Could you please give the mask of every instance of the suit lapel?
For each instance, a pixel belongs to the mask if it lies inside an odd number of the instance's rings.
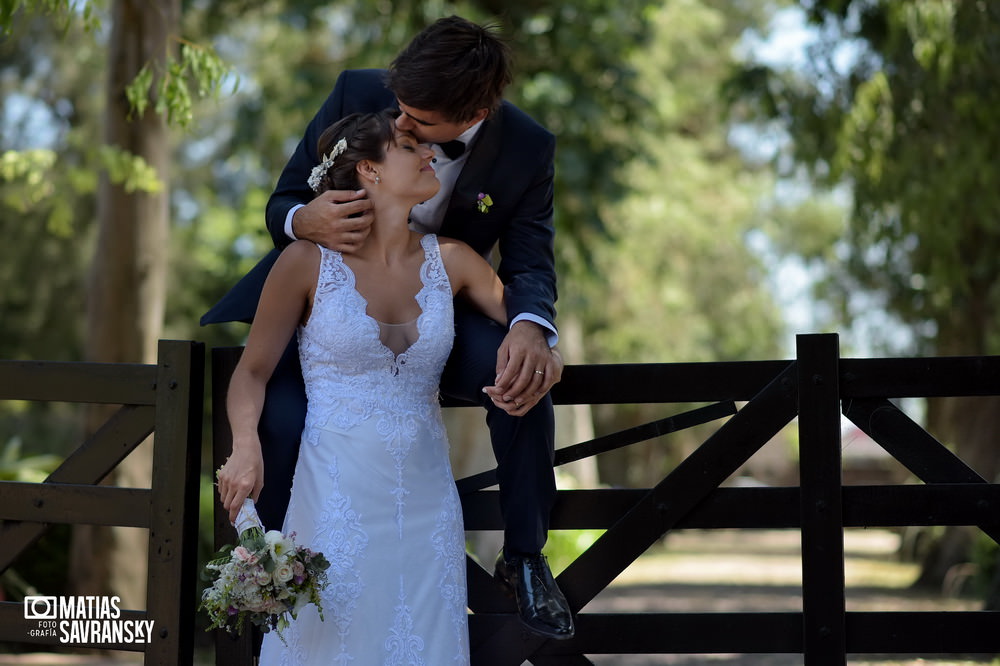
[[[479,214],[476,205],[479,192],[488,192],[488,184],[493,174],[493,168],[502,144],[502,123],[503,105],[496,113],[485,121],[472,147],[465,165],[457,180],[449,202],[440,233],[447,237],[462,238],[461,228],[472,221],[475,214]]]

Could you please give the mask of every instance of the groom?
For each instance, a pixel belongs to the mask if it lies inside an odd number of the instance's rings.
[[[295,239],[306,239],[348,254],[365,240],[373,217],[364,192],[329,191],[314,198],[306,180],[321,157],[315,153],[319,134],[346,114],[399,107],[397,126],[434,147],[434,167],[441,186],[436,196],[413,209],[411,228],[462,240],[486,257],[499,250],[498,274],[506,286],[509,327],[505,329],[456,303],[456,339],[440,385],[443,394],[484,405],[497,464],[501,509],[505,523],[504,547],[497,559],[495,577],[513,591],[522,623],[539,635],[563,640],[574,635],[573,618],[542,554],[556,491],[553,471],[554,421],[549,389],[560,379],[563,363],[554,348],[556,284],[553,250],[554,136],[502,97],[512,77],[509,48],[490,30],[455,16],[439,20],[420,32],[386,70],[346,70],[340,75],[330,96],[316,114],[281,175],[266,208],[267,226],[277,247],[201,319],[203,324],[252,319],[263,281],[279,251]],[[260,425],[266,480],[257,505],[265,524],[282,524],[305,413],[305,397],[294,341],[270,381]]]

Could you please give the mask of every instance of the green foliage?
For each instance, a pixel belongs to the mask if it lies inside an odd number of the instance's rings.
[[[0,96],[12,101],[4,106],[4,124],[0,130],[0,231],[8,241],[0,250],[0,277],[8,287],[0,296],[0,317],[5,325],[0,340],[0,357],[58,359],[80,359],[88,270],[92,247],[97,191],[100,173],[128,192],[161,192],[164,182],[147,161],[131,153],[94,139],[102,134],[104,52],[102,41],[106,36],[81,23],[95,5],[89,2],[86,12],[78,10],[64,28],[40,13],[40,4],[29,3],[9,21],[14,27],[11,38],[0,41]],[[172,67],[174,90],[188,85],[190,92],[173,96],[190,104],[217,102],[230,82],[239,81],[211,49],[187,43],[180,48],[180,58]],[[234,263],[231,272],[225,273],[196,306],[184,333],[196,338],[197,315],[236,278],[240,264]],[[146,91],[160,102],[170,97],[155,87]],[[179,289],[185,289],[186,282],[171,281]],[[210,180],[198,173],[202,186]],[[230,241],[247,231],[243,228]]]
[[[230,77],[231,69],[211,48],[180,39],[180,59],[168,54],[161,71],[157,63],[147,62],[124,91],[134,115],[141,116],[151,104],[156,113],[164,115],[170,124],[185,128],[189,126],[193,118],[192,111],[194,97],[216,97],[221,94],[223,83]],[[88,33],[96,31],[102,23],[93,2],[69,0],[0,0],[0,34],[10,35],[18,12],[49,15],[58,23],[64,36],[73,26],[80,26]],[[233,90],[238,83],[238,79],[233,79]]]
[[[656,3],[638,0],[627,0],[611,5],[593,0],[577,0],[570,2],[516,5],[503,16],[506,32],[515,48],[518,68],[510,97],[557,136],[556,188],[559,198],[556,208],[556,222],[559,232],[557,250],[561,273],[574,265],[587,264],[589,244],[601,241],[607,229],[602,214],[604,207],[621,197],[628,189],[620,165],[643,155],[645,146],[630,133],[650,114],[649,86],[643,85],[633,58],[651,43],[649,15]]]
[[[1000,6],[993,2],[920,0],[823,0],[810,3],[806,14],[816,35],[805,62],[795,69],[752,66],[735,79],[744,103],[766,122],[778,122],[789,130],[791,140],[777,157],[787,173],[805,172],[818,187],[849,187],[848,221],[833,254],[822,264],[830,277],[823,286],[841,305],[894,318],[904,324],[914,343],[902,352],[941,355],[980,355],[1000,352],[1000,285],[995,278],[1000,268],[1000,188],[1000,168],[995,157],[1000,146],[1000,126],[994,118],[1000,95],[995,76],[1000,66]],[[997,476],[996,442],[990,437],[999,424],[997,411],[965,401],[928,401],[927,429],[942,441],[954,443],[956,453],[988,480]],[[920,582],[940,585],[948,570],[968,555],[960,530],[944,531],[940,548],[926,558]]]
[[[612,240],[593,242],[589,250],[600,278],[583,296],[593,306],[585,310],[591,332],[591,360],[619,362],[712,361],[774,356],[778,351],[780,317],[764,286],[767,269],[745,244],[748,232],[769,222],[760,212],[759,195],[771,185],[768,172],[751,169],[729,145],[719,90],[733,61],[721,44],[734,43],[750,20],[707,4],[679,2],[646,14],[653,37],[647,47],[631,56],[637,77],[647,85],[652,109],[627,131],[630,140],[644,152],[619,168],[630,189],[619,201],[602,209]]]
[[[140,191],[154,193],[162,190],[163,185],[154,168],[147,163],[142,157],[110,145],[103,145],[98,148],[98,162],[107,173],[111,182],[122,186],[126,192],[133,192]]]
[[[213,49],[185,42],[181,44],[179,61],[168,56],[164,70],[157,75],[154,71],[158,66],[154,63],[146,63],[125,90],[133,115],[142,116],[152,100],[156,100],[153,107],[156,113],[166,116],[169,124],[187,128],[193,120],[193,97],[220,97],[223,84],[231,74],[231,69],[216,53]],[[232,87],[234,91],[238,85],[238,78],[234,78]]]
[[[753,230],[773,224],[759,198],[772,186],[770,171],[749,166],[729,143],[725,110],[719,90],[733,64],[736,43],[745,29],[762,19],[753,11],[764,5],[744,4],[745,15],[729,4],[674,2],[644,13],[650,39],[631,53],[627,64],[645,89],[645,109],[634,118],[611,128],[632,145],[633,156],[613,166],[625,188],[621,196],[604,200],[598,211],[607,232],[583,236],[583,255],[561,270],[561,316],[580,317],[585,329],[585,362],[687,362],[779,357],[782,323],[765,281],[768,269],[745,240]],[[698,443],[703,433],[688,431],[600,457],[601,481],[633,487],[649,487],[676,465],[683,452]],[[598,432],[609,432],[664,417],[664,405],[636,405],[594,410]],[[667,412],[685,408],[671,405]]]
[[[1000,173],[994,156],[1000,143],[1000,128],[993,118],[1000,94],[995,82],[1000,60],[1000,10],[995,3],[886,0],[869,2],[813,2],[807,14],[818,32],[809,63],[799,70],[745,69],[739,82],[758,118],[781,121],[792,132],[787,154],[779,155],[790,170],[804,165],[818,185],[851,184],[852,206],[838,261],[826,264],[845,302],[850,294],[865,290],[882,295],[890,311],[918,331],[928,332],[923,351],[943,353],[996,353],[1000,343],[995,334],[1000,293],[993,278],[1000,267],[1000,231],[994,221],[1000,209],[1000,192],[994,185]]]
[[[99,20],[94,11],[94,3],[84,0],[78,2],[74,0],[0,0],[0,35],[7,36],[10,32],[14,16],[20,10],[48,13],[57,19],[65,31],[72,23],[79,23],[89,30],[95,30],[99,25]]]
[[[554,575],[557,575],[589,548],[603,534],[605,530],[590,529],[586,530],[551,530],[543,552],[548,560]]]
[[[48,149],[33,149],[21,152],[10,150],[0,153],[0,194],[3,205],[15,211],[23,213],[28,211],[39,203],[53,194],[55,184],[47,177],[57,161],[56,152]]]
[[[0,481],[14,481],[30,483],[40,483],[61,463],[61,458],[53,455],[21,455],[22,442],[20,437],[15,436],[8,440],[5,446],[0,452]]]
[[[176,225],[172,237],[174,248],[171,271],[184,277],[183,283],[173,289],[169,300],[164,335],[176,339],[201,339],[214,346],[230,346],[242,344],[248,329],[247,325],[238,323],[222,326],[199,327],[198,319],[225,291],[251,269],[258,259],[273,246],[262,222],[258,225],[254,224],[261,216],[269,191],[254,188],[237,208],[215,203],[205,208],[199,218],[189,223]],[[206,204],[214,199],[210,193],[198,191]],[[204,184],[205,191],[213,188]]]

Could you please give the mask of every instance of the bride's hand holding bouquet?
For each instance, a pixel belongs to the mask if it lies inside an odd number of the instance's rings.
[[[324,613],[319,594],[327,582],[328,562],[323,554],[298,545],[294,541],[294,534],[286,536],[275,530],[265,532],[255,510],[253,501],[249,498],[244,501],[234,524],[239,536],[237,546],[225,545],[206,566],[202,576],[213,583],[204,590],[199,610],[207,611],[211,623],[208,629],[223,628],[236,635],[242,635],[249,621],[266,633],[273,629],[281,636],[282,630],[289,626],[289,618],[294,619],[300,609],[310,603],[316,604],[321,620]]]

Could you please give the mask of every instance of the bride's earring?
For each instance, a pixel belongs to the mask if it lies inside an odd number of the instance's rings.
[[[375,180],[376,185],[381,183],[381,179],[380,176],[376,175]]]

